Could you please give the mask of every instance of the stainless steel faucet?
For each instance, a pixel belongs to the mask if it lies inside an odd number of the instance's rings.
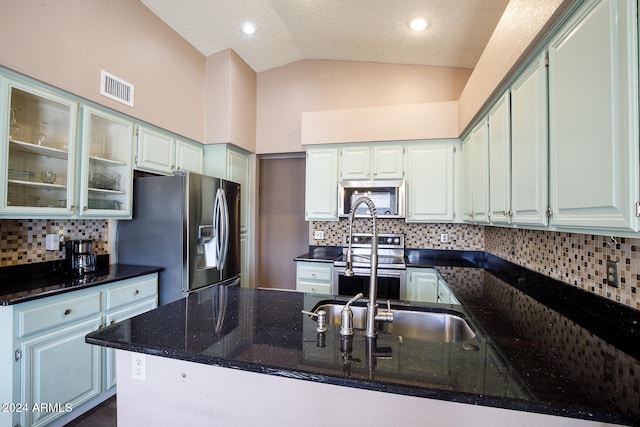
[[[352,267],[353,263],[352,242],[353,233],[352,230],[353,220],[355,216],[356,209],[362,204],[366,204],[371,216],[372,222],[372,234],[370,264],[370,277],[369,296],[367,304],[367,311],[365,337],[374,339],[377,335],[376,326],[376,320],[380,321],[393,322],[391,310],[387,315],[376,318],[377,314],[378,306],[376,302],[377,290],[378,241],[378,235],[376,221],[377,217],[375,204],[368,196],[361,196],[352,205],[349,215],[349,227],[348,244],[346,266],[344,274],[347,276],[353,276],[354,272]]]

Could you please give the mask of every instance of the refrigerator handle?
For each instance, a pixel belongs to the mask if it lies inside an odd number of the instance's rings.
[[[229,223],[228,212],[228,208],[225,195],[223,190],[219,188],[216,193],[214,209],[214,225],[216,229],[216,268],[221,271],[226,261],[228,242],[229,239],[228,234]]]
[[[224,268],[228,252],[229,240],[229,210],[225,192],[221,188],[220,192],[221,196],[222,207],[221,212],[223,220],[223,238],[222,253],[220,257],[220,269]]]

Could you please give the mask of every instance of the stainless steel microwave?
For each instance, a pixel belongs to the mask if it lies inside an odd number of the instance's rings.
[[[339,217],[348,217],[353,203],[360,197],[364,195],[369,197],[373,202],[376,207],[377,218],[405,218],[405,184],[404,180],[381,180],[379,181],[340,181],[338,191]],[[361,204],[357,209],[355,213],[355,217],[370,217],[369,210],[365,204]]]

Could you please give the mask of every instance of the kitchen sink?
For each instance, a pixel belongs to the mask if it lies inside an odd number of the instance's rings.
[[[377,327],[378,334],[389,334],[406,338],[430,342],[445,343],[459,342],[469,340],[475,337],[475,331],[465,319],[463,314],[452,310],[433,308],[422,309],[418,310],[413,307],[405,308],[392,308],[393,316],[393,323],[378,322]],[[343,303],[331,301],[332,302],[321,302],[311,311],[325,310],[327,314],[327,323],[336,326],[340,326]],[[366,321],[366,306],[360,305],[350,305],[353,313],[353,329],[365,329]],[[383,306],[378,310],[386,310]]]

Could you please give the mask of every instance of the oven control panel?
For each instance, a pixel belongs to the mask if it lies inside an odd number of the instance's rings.
[[[378,234],[378,248],[385,248],[404,249],[404,234]],[[372,243],[373,235],[364,233],[354,233],[352,237],[352,247],[370,247]],[[343,237],[343,245],[348,247],[349,241],[349,235],[345,234]]]

